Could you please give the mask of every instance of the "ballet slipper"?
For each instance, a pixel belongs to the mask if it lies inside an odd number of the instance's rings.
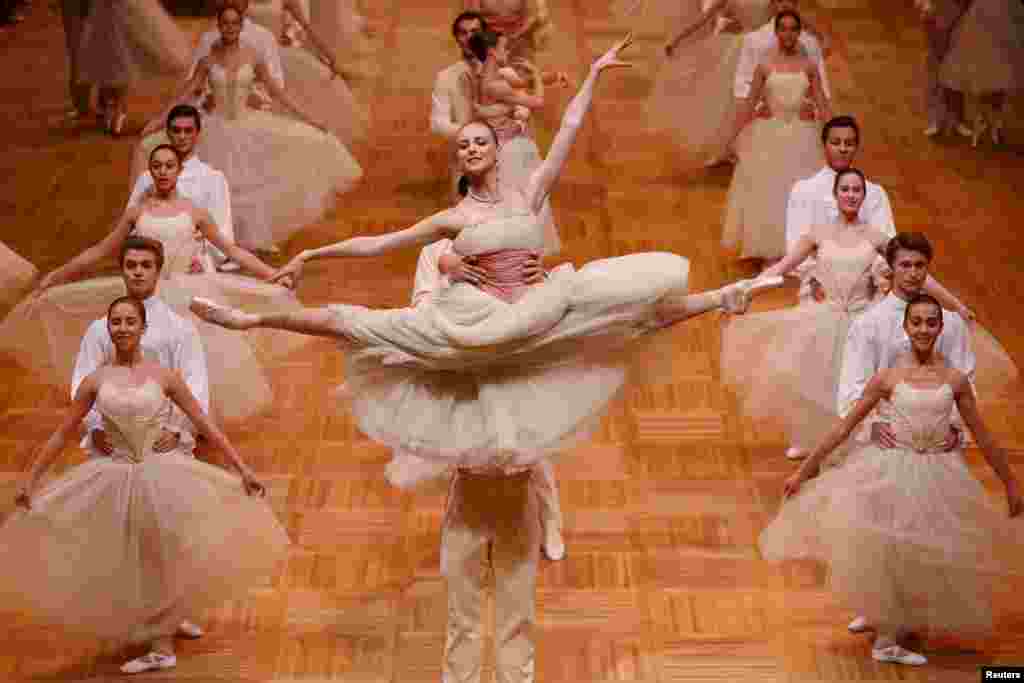
[[[745,312],[749,306],[752,296],[762,290],[777,287],[783,284],[784,280],[783,276],[771,276],[742,280],[727,286],[722,291],[722,302],[721,306],[725,312],[735,314]]]
[[[927,663],[927,658],[920,654],[907,649],[899,645],[893,645],[883,648],[872,648],[872,658],[876,661],[888,663],[897,663],[906,665],[917,666],[923,665]]]
[[[197,317],[210,323],[234,330],[247,330],[256,324],[255,316],[250,315],[236,309],[230,308],[208,299],[200,297],[195,297],[191,300],[189,308]]]

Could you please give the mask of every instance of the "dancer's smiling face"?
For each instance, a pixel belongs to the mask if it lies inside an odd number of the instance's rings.
[[[467,176],[475,177],[487,172],[495,166],[497,160],[498,146],[493,130],[483,123],[471,122],[463,127],[456,138],[456,154],[460,167]]]
[[[145,310],[141,302],[134,300],[122,300],[114,304],[109,310],[107,320],[108,331],[112,341],[117,350],[123,353],[131,353],[138,347],[146,327],[145,316]]]
[[[777,23],[775,31],[780,48],[785,51],[793,51],[796,47],[801,30],[800,24],[795,17],[787,15],[781,18]]]
[[[243,22],[243,18],[240,12],[233,7],[227,6],[219,13],[217,21],[218,29],[220,32],[223,44],[232,44],[237,43],[242,29]]]
[[[154,185],[158,191],[165,194],[174,190],[181,170],[181,163],[178,154],[173,150],[166,147],[156,149],[151,155],[149,162],[149,170],[154,181]]]
[[[915,351],[923,354],[931,352],[943,328],[943,316],[941,307],[930,301],[920,301],[907,306],[904,318],[904,329]]]
[[[859,174],[853,171],[847,171],[839,175],[836,180],[834,194],[839,210],[847,215],[856,215],[859,211],[865,196],[865,190],[864,183]]]

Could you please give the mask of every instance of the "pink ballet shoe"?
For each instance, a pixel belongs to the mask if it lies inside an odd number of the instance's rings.
[[[176,630],[176,636],[180,638],[191,639],[198,639],[204,636],[204,630],[196,624],[187,620],[183,620]]]
[[[927,659],[922,655],[897,645],[893,645],[883,648],[872,648],[872,658],[876,661],[887,663],[897,663],[906,665],[917,666],[923,665],[927,663]]]
[[[727,286],[723,289],[721,306],[726,313],[735,314],[744,313],[749,306],[753,295],[762,290],[780,286],[784,283],[784,279],[781,275],[742,280]]]
[[[194,297],[190,303],[189,308],[197,317],[210,323],[234,330],[245,330],[253,326],[254,322],[250,316],[240,311],[224,306],[206,298]]]
[[[134,659],[119,667],[123,673],[130,674],[142,673],[147,671],[168,669],[176,666],[176,656],[153,651],[144,656]]]
[[[566,554],[564,542],[560,529],[555,525],[550,525],[545,530],[545,536],[542,548],[548,560],[557,561],[564,559]]]
[[[847,629],[849,632],[857,634],[864,633],[873,630],[867,619],[863,616],[857,616],[848,624]]]

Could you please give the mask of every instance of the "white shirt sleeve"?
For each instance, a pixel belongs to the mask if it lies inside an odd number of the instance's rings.
[[[174,343],[173,368],[181,373],[182,378],[205,412],[209,415],[209,383],[205,355],[199,335],[194,326],[186,320],[181,320],[176,331],[177,338]],[[181,433],[182,445],[189,449],[194,446],[196,429],[185,415],[175,406],[169,423]]]
[[[192,54],[192,61],[185,80],[190,80],[194,77],[199,61],[208,56],[209,56],[212,46],[219,37],[219,33],[215,30],[203,32]]]
[[[745,99],[749,97],[754,74],[759,60],[758,37],[760,31],[755,31],[743,35],[740,54],[734,78],[734,97],[738,99]]]
[[[878,185],[871,186],[875,191],[870,193],[871,205],[867,207],[868,214],[865,218],[867,222],[884,234],[890,237],[895,236],[896,231],[892,209],[888,195],[884,188]]]
[[[976,376],[976,358],[971,344],[970,333],[966,322],[958,314],[948,311],[944,311],[945,323],[942,335],[949,335],[947,343],[942,345],[944,354],[949,365],[965,374],[973,386]]]
[[[127,207],[133,207],[139,203],[144,193],[152,187],[152,178],[148,171],[140,174],[136,180],[127,203]]]
[[[823,94],[827,100],[831,100],[831,94],[827,71],[820,46],[817,39],[812,35],[806,32],[802,32],[799,39],[801,43],[804,47],[810,59],[815,65],[817,69]]]
[[[90,325],[82,341],[76,358],[71,381],[71,397],[73,400],[82,382],[106,362],[107,355],[102,342],[103,338],[107,333],[101,321],[96,321]],[[80,445],[87,450],[91,450],[90,432],[102,428],[102,418],[99,412],[93,407],[85,417],[83,423],[85,433]]]
[[[845,417],[858,401],[870,380],[880,367],[882,361],[879,351],[879,342],[875,327],[866,316],[853,321],[850,327],[844,349],[837,391],[837,411],[840,417]]]
[[[231,243],[235,243],[230,200],[230,189],[226,178],[223,173],[212,168],[203,182],[208,186],[207,191],[210,205],[209,210],[216,223],[218,228],[226,240]]]
[[[452,114],[453,108],[451,100],[453,84],[449,83],[450,79],[448,69],[438,74],[432,94],[432,103],[430,121],[431,132],[450,140],[458,134],[459,127],[453,120]]]

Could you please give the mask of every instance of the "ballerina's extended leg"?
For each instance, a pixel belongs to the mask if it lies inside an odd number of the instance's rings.
[[[713,310],[720,309],[727,313],[741,313],[746,311],[754,294],[764,289],[773,288],[783,284],[784,278],[776,276],[742,280],[718,289],[696,294],[689,294],[682,298],[665,301],[659,305],[658,315],[664,326],[672,325]]]
[[[339,325],[338,316],[326,308],[305,308],[300,311],[276,313],[253,314],[225,306],[208,299],[197,297],[192,299],[190,309],[196,316],[210,323],[234,330],[245,330],[259,327],[279,329],[314,336],[323,336],[336,337],[344,332]]]

